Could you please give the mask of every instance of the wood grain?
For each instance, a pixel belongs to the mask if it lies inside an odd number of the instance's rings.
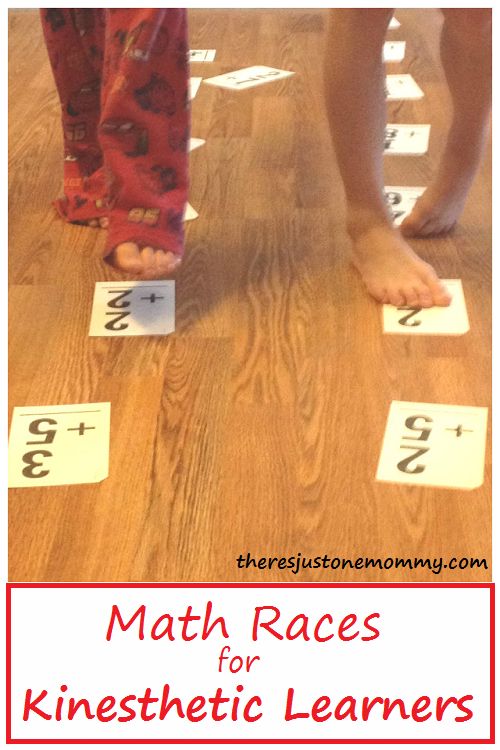
[[[491,569],[443,570],[439,577],[428,569],[306,570],[297,578],[287,571],[236,568],[236,557],[250,553],[255,557],[323,556],[337,557],[486,558],[491,568],[491,463],[488,451],[485,485],[471,492],[381,484],[373,481],[391,399],[485,406],[490,405],[491,317],[491,156],[487,157],[474,184],[459,228],[447,239],[414,241],[415,249],[445,277],[463,279],[472,330],[461,338],[415,338],[381,335],[380,308],[367,296],[349,263],[343,197],[323,107],[321,75],[327,12],[323,10],[190,10],[191,47],[218,49],[215,63],[193,65],[192,74],[206,77],[257,63],[296,71],[289,79],[237,94],[203,85],[193,103],[193,134],[208,141],[191,156],[191,201],[201,216],[187,226],[187,253],[177,279],[177,331],[167,338],[90,339],[88,329],[94,282],[119,278],[100,259],[105,239],[101,231],[63,224],[49,204],[60,188],[62,169],[58,103],[35,11],[10,11],[10,405],[111,401],[112,407],[110,478],[98,485],[10,490],[10,579],[20,581],[221,581],[490,581]],[[389,32],[389,38],[407,40],[406,59],[388,72],[411,72],[426,93],[422,101],[390,103],[388,121],[432,123],[428,156],[386,158],[386,184],[426,185],[434,171],[451,110],[439,63],[438,44],[441,16],[437,10],[398,10],[401,29]]]

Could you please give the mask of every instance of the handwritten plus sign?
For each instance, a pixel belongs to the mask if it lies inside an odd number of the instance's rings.
[[[444,428],[448,431],[452,431],[456,432],[456,436],[459,437],[465,432],[473,432],[473,430],[471,430],[465,429],[461,424],[454,428]]]
[[[68,431],[74,431],[78,430],[80,436],[84,435],[86,429],[95,429],[95,427],[91,426],[87,427],[86,428],[85,423],[81,422],[78,427],[74,428],[67,428]]]

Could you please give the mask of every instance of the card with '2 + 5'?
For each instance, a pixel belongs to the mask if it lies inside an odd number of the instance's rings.
[[[390,408],[376,478],[380,481],[424,485],[456,489],[474,489],[482,485],[483,479],[488,411],[486,407],[476,407],[393,401]]]

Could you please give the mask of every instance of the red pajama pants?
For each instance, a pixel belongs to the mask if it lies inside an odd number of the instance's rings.
[[[183,248],[183,219],[188,187],[188,147],[190,118],[187,22],[185,9],[42,9],[41,16],[46,43],[61,104],[64,136],[64,197],[55,203],[60,214],[69,222],[86,223],[91,219],[108,215],[109,225],[106,255],[122,242],[130,241],[182,254]]]

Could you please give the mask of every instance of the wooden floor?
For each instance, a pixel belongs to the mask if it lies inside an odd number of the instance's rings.
[[[452,238],[414,242],[414,247],[445,278],[462,278],[472,327],[468,335],[456,338],[415,338],[381,335],[380,308],[366,295],[348,260],[341,191],[324,114],[320,79],[327,14],[326,10],[190,10],[191,48],[217,48],[216,63],[192,65],[192,74],[207,77],[249,65],[264,64],[297,72],[292,78],[236,94],[202,84],[193,106],[193,135],[208,142],[192,155],[190,200],[201,216],[188,225],[186,258],[177,278],[177,332],[166,338],[88,338],[88,326],[95,281],[119,278],[99,259],[104,243],[103,231],[63,224],[51,208],[50,199],[58,194],[62,177],[61,140],[57,100],[35,10],[10,11],[10,402],[12,406],[111,401],[110,478],[99,484],[10,491],[10,579],[18,581],[489,581],[492,570],[443,571],[440,577],[427,570],[310,570],[297,577],[286,571],[237,570],[237,555],[361,557],[484,558],[491,564],[491,465],[488,457],[484,486],[468,492],[379,484],[373,480],[391,399],[485,406],[490,402],[491,157],[474,183],[460,226]],[[388,122],[432,122],[428,156],[386,158],[386,184],[426,185],[434,171],[449,115],[449,102],[438,61],[439,11],[406,9],[396,14],[403,25],[388,38],[407,40],[407,58],[387,72],[411,72],[426,94],[422,101],[391,103]]]

